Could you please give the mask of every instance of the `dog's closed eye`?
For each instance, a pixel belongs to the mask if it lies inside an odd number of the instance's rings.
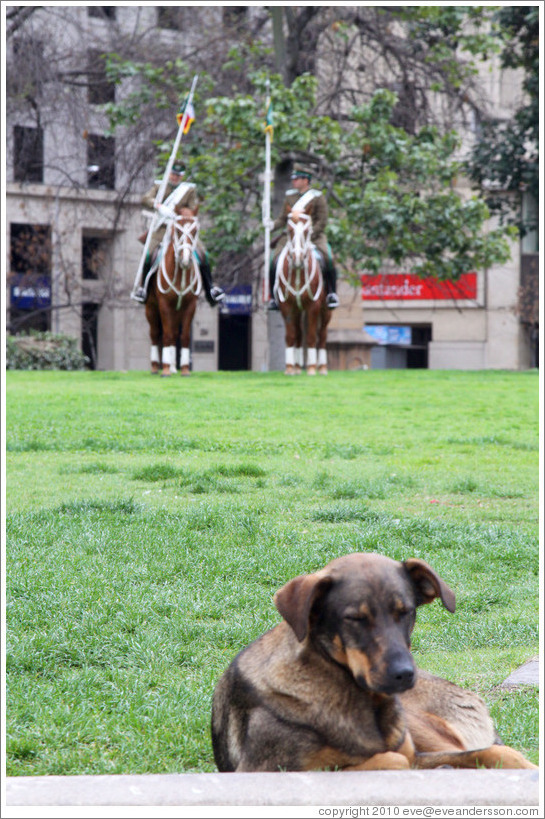
[[[394,609],[393,615],[395,620],[401,620],[408,617],[415,615],[415,609],[412,607],[402,607]]]

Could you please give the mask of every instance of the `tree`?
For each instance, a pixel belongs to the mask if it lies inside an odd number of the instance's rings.
[[[386,89],[376,91],[367,103],[354,107],[341,121],[319,114],[316,101],[317,79],[305,73],[285,87],[279,74],[270,77],[274,119],[273,161],[278,165],[296,160],[314,164],[322,184],[328,189],[331,213],[328,232],[335,253],[343,260],[348,270],[378,272],[391,261],[421,275],[432,275],[442,279],[457,279],[462,273],[506,261],[509,257],[508,237],[515,234],[509,229],[483,230],[489,214],[486,204],[476,195],[465,201],[453,188],[462,166],[454,157],[460,143],[453,131],[442,135],[436,126],[426,125],[411,134],[391,123],[398,97]],[[198,100],[205,109],[195,126],[195,137],[187,140],[183,150],[191,175],[205,195],[205,211],[208,216],[207,243],[221,270],[245,248],[244,264],[251,265],[256,242],[261,234],[261,173],[263,166],[263,136],[266,71],[245,72],[245,79],[253,85],[249,93]],[[145,93],[156,96],[169,80],[157,68],[153,74],[154,90]],[[254,258],[261,259],[261,248]],[[123,72],[129,67],[117,66]]]
[[[539,198],[539,13],[538,7],[512,6],[497,11],[498,35],[501,46],[501,67],[523,70],[524,76],[523,82],[524,100],[511,119],[503,122],[492,116],[482,118],[480,137],[475,146],[469,164],[469,170],[472,180],[485,190],[487,203],[493,213],[498,214],[501,219],[517,225],[523,235],[538,228],[537,208],[524,213],[521,206],[521,194],[528,193],[536,206]],[[516,194],[510,197],[505,196],[506,191]]]

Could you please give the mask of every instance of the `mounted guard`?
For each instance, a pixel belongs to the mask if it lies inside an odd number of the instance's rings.
[[[281,213],[271,226],[274,232],[284,228],[284,233],[275,244],[274,250],[269,269],[269,292],[271,297],[268,306],[268,310],[279,310],[278,303],[275,297],[275,291],[277,280],[277,262],[288,240],[286,228],[290,214],[306,212],[312,220],[312,230],[311,241],[320,255],[321,266],[325,281],[327,291],[326,304],[330,310],[336,308],[340,304],[336,291],[336,281],[337,275],[330,246],[325,233],[328,217],[328,211],[326,199],[322,192],[311,187],[312,172],[307,166],[295,165],[291,177],[294,186],[286,192]]]
[[[185,167],[183,163],[177,162],[172,165],[166,190],[165,202],[157,205],[157,198],[161,183],[157,182],[142,196],[142,204],[152,216],[159,212],[159,216],[150,239],[139,284],[135,288],[131,298],[145,304],[148,294],[149,282],[159,265],[167,226],[168,214],[175,206],[178,213],[185,216],[197,216],[200,205],[197,189],[194,183],[184,181]],[[196,250],[205,296],[209,304],[213,306],[225,300],[225,293],[220,287],[213,285],[209,260],[205,247],[199,239],[196,246]],[[140,241],[145,242],[147,234],[142,234]]]
[[[327,376],[327,329],[332,310],[327,307],[324,280],[314,245],[311,240],[313,223],[309,212],[311,203],[310,197],[304,211],[291,211],[287,219],[287,240],[279,254],[276,269],[275,293],[285,325],[285,375],[296,375],[302,373],[306,347],[306,370],[308,375],[322,374]]]

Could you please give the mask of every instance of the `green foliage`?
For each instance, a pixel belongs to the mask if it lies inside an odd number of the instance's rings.
[[[509,121],[499,121],[494,117],[482,122],[480,138],[473,151],[469,166],[469,172],[472,179],[481,186],[492,187],[486,198],[490,209],[504,219],[518,226],[522,234],[538,229],[537,216],[526,217],[520,213],[519,197],[513,202],[493,189],[507,190],[517,193],[528,191],[535,202],[539,201],[539,11],[538,7],[519,6],[499,9],[496,14],[498,46],[501,50],[501,63],[504,68],[522,69],[524,73],[523,89],[525,93],[525,100]]]
[[[31,370],[85,370],[90,360],[79,350],[76,340],[61,334],[33,331],[27,335],[8,336],[6,347],[6,369]]]
[[[355,265],[358,271],[379,271],[389,259],[420,275],[454,280],[462,274],[509,260],[508,240],[514,230],[498,229],[486,232],[484,227],[489,214],[485,202],[476,196],[465,202],[453,187],[461,168],[454,155],[459,143],[455,133],[440,134],[436,128],[425,127],[412,136],[390,124],[397,95],[385,89],[378,89],[368,104],[353,109],[343,123],[318,113],[316,101],[317,79],[307,73],[297,77],[288,89],[279,75],[270,76],[261,69],[245,74],[253,89],[251,93],[206,97],[202,90],[211,86],[205,79],[196,96],[197,120],[183,147],[191,176],[205,200],[204,210],[210,218],[205,238],[213,258],[223,253],[240,253],[251,248],[262,235],[261,217],[266,83],[268,79],[274,115],[273,165],[290,156],[318,158],[322,170],[318,182],[331,191],[328,233],[334,252],[349,266]],[[158,68],[151,72],[141,65],[140,74],[144,97],[152,93],[166,100],[168,71]],[[134,100],[128,99],[126,114],[119,113],[112,121],[113,125],[132,115]],[[171,146],[163,144],[158,159],[160,165],[166,162]],[[122,113],[123,102],[115,107]]]
[[[457,611],[450,615],[438,602],[419,609],[413,644],[418,665],[479,692],[491,708],[500,736],[538,762],[537,690],[497,692],[503,678],[538,651],[539,546],[539,379],[535,372],[370,371],[331,373],[327,379],[288,379],[277,373],[200,373],[159,383],[146,373],[7,372],[6,603],[6,758],[8,775],[161,773],[214,770],[209,729],[212,690],[222,671],[243,646],[280,621],[271,597],[286,580],[352,551],[377,551],[399,560],[418,556],[431,564],[456,592]]]

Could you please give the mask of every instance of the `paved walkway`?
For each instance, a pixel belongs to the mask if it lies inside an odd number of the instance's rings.
[[[411,806],[538,806],[540,793],[538,771],[459,770],[440,769],[431,771],[271,773],[235,774],[210,773],[206,774],[11,777],[6,779],[4,793],[7,806],[112,806],[189,806]],[[539,660],[533,658],[516,670],[503,682],[502,686],[539,685]],[[40,816],[37,809],[31,816]]]
[[[345,772],[202,774],[18,777],[7,779],[6,800],[9,806],[205,806],[485,806],[533,806],[539,804],[539,771],[454,770],[439,769],[434,771]]]

